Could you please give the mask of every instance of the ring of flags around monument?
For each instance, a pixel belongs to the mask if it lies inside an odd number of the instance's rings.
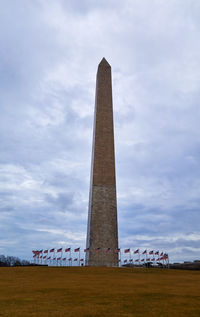
[[[110,252],[119,253],[119,262],[121,266],[129,264],[142,265],[146,265],[144,264],[150,262],[154,265],[169,265],[169,258],[168,254],[162,251],[156,250],[152,250],[148,251],[147,249],[140,251],[140,249],[132,250],[129,248],[124,249],[118,248],[114,250],[110,248],[103,249],[99,247],[92,250],[89,248],[82,249],[85,255],[88,252],[92,252],[99,253],[104,252],[108,255]],[[56,249],[56,248],[37,250],[32,250],[33,256],[33,263],[35,264],[59,266],[71,266],[75,265],[77,266],[84,265],[85,261],[82,255],[82,251],[80,247],[74,248],[69,247],[65,248],[61,247]]]

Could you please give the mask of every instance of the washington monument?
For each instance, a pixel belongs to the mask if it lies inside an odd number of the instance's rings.
[[[118,247],[118,236],[117,213],[115,165],[114,139],[113,116],[112,90],[111,67],[104,57],[98,67],[96,82],[96,95],[94,120],[92,158],[91,167],[90,195],[89,200],[88,217],[87,240],[86,247],[88,252],[86,254],[86,265],[95,266],[118,266],[118,255],[117,251]]]

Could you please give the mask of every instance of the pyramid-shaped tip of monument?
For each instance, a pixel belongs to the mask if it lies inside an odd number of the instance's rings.
[[[110,65],[104,57],[103,57],[100,63],[99,62],[99,67],[112,67]]]

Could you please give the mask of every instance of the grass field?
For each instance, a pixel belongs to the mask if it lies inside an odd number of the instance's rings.
[[[157,316],[162,317],[166,316],[179,317],[200,317],[200,271],[189,271],[158,269],[107,268],[71,267],[17,267],[15,268],[0,268],[0,316],[6,317],[7,316],[17,317],[26,316],[70,316],[91,317],[96,316],[100,317],[109,316],[141,316],[146,317]]]

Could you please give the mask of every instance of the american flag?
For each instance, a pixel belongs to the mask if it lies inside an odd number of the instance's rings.
[[[129,262],[133,262],[133,260],[131,259],[129,259]]]
[[[149,254],[153,254],[154,251],[153,250],[149,252]]]
[[[53,260],[56,260],[56,257],[54,257]]]
[[[101,248],[99,247],[100,248],[95,248],[94,252],[95,250],[95,252],[99,252]]]
[[[160,261],[160,258],[157,258],[156,261]]]
[[[69,258],[68,261],[71,261],[72,259],[73,258]]]
[[[37,251],[32,251],[35,255],[39,255],[40,253],[40,251],[36,250]]]
[[[159,255],[159,251],[157,251],[156,250],[155,255]]]
[[[61,259],[64,261],[67,259],[65,258]]]
[[[147,258],[146,261],[150,261],[150,258]]]
[[[119,253],[120,252],[120,248],[117,248],[115,251],[115,253]]]
[[[136,259],[135,262],[138,262],[139,260],[140,259]]]
[[[44,250],[44,253],[48,253],[48,250]]]
[[[74,252],[79,252],[80,251],[80,247],[75,249],[74,248]]]
[[[161,252],[160,256],[163,256],[163,252]]]
[[[126,249],[125,248],[124,253],[129,253],[130,251],[130,247],[129,249]]]
[[[75,257],[74,261],[78,261],[77,257],[76,259]]]
[[[56,252],[61,252],[62,250],[62,248],[60,248],[56,250],[58,251]]]
[[[124,263],[128,262],[126,261],[128,260],[124,260]]]
[[[67,248],[66,247],[65,252],[70,252],[71,248]]]
[[[107,248],[106,251],[107,254],[111,249],[112,248]]]
[[[57,259],[57,260],[61,260],[61,257],[60,257],[58,258]]]
[[[142,262],[146,259],[141,259],[141,263]]]
[[[51,259],[51,257],[50,255],[47,259],[47,260]]]
[[[155,258],[152,258],[151,261],[155,261]]]
[[[146,250],[141,253],[143,254],[147,254],[147,250]]]
[[[139,253],[139,249],[138,249],[134,251],[134,254],[138,254]]]
[[[89,252],[89,248],[87,248],[83,250],[85,251],[83,252]]]
[[[43,259],[46,259],[46,256],[43,256]]]
[[[82,258],[81,257],[80,262],[83,262],[85,260]]]
[[[54,248],[50,250],[50,252],[54,252],[55,249]]]

